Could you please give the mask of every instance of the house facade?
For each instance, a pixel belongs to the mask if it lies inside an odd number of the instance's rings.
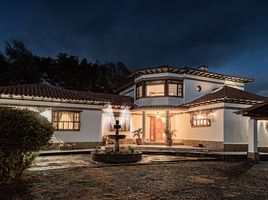
[[[129,78],[129,83],[118,89],[119,95],[113,95],[67,90],[45,85],[32,85],[0,87],[0,105],[32,109],[47,117],[53,124],[55,131],[52,140],[54,144],[50,148],[56,148],[59,143],[74,143],[76,148],[92,148],[101,142],[103,136],[113,133],[113,125],[118,118],[122,126],[121,133],[126,134],[127,138],[125,142],[130,143],[134,142],[131,132],[142,127],[144,144],[165,144],[165,129],[175,130],[177,135],[173,137],[174,144],[183,144],[197,146],[202,146],[215,149],[234,150],[240,151],[247,149],[248,137],[249,118],[235,113],[240,110],[265,101],[267,98],[244,91],[245,85],[253,81],[249,78],[221,74],[208,71],[207,66],[201,66],[197,68],[181,67],[159,66],[135,71]],[[258,145],[263,152],[268,150],[267,122],[261,119],[258,123]]]

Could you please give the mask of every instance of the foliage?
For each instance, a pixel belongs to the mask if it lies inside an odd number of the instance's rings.
[[[135,151],[133,147],[129,146],[128,147],[128,152],[130,153],[134,153]]]
[[[143,133],[142,128],[140,128],[132,132],[133,133],[133,137],[138,137],[140,139]]]
[[[165,135],[167,140],[172,140],[172,137],[175,136],[176,136],[176,130],[170,131],[172,130],[166,129],[165,131]]]
[[[49,144],[49,141],[53,133],[53,128],[49,121],[38,113],[33,111],[28,110],[24,110],[9,108],[2,107],[0,110],[0,172],[0,183],[4,183],[10,179],[17,179],[20,177],[24,170],[31,166],[34,160],[37,155],[35,152],[39,151],[43,147]]]
[[[4,52],[0,53],[0,85],[36,84],[41,83],[48,83],[52,85],[62,87],[68,89],[80,90],[96,92],[112,93],[123,84],[128,81],[127,78],[130,72],[122,62],[115,63],[107,62],[103,64],[97,61],[94,63],[89,62],[84,58],[80,60],[79,57],[73,55],[69,55],[65,53],[59,53],[55,59],[48,57],[42,57],[34,55],[32,53],[23,43],[17,40],[11,40],[5,43]]]
[[[102,147],[98,145],[93,152],[93,154],[105,154],[109,155],[110,154],[114,154],[116,153],[114,148],[113,147],[109,147],[102,150],[101,148]],[[120,147],[119,154],[133,154],[139,152],[134,150],[136,149],[132,148],[134,147],[129,146],[125,147]]]

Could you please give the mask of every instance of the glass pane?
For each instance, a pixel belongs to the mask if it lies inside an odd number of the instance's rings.
[[[177,96],[177,84],[169,84],[169,96]]]
[[[73,125],[75,130],[78,130],[79,128],[79,123],[74,123],[74,125]]]
[[[58,125],[58,129],[63,129],[64,128],[63,123],[64,122],[59,122]]]
[[[73,121],[73,113],[71,112],[60,112],[59,115],[59,121],[64,122],[69,121]]]
[[[57,121],[58,116],[58,112],[53,112],[53,120],[54,122]]]
[[[147,85],[146,88],[146,96],[164,96],[164,84],[159,84],[155,85]]]
[[[142,85],[138,86],[136,90],[137,95],[137,99],[138,98],[142,97]]]

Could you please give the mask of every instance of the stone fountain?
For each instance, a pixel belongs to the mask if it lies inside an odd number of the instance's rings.
[[[119,153],[120,148],[119,144],[119,140],[121,139],[125,139],[126,137],[126,135],[121,135],[119,134],[119,130],[121,127],[120,123],[119,125],[119,120],[116,120],[116,125],[115,123],[114,128],[116,131],[115,135],[108,135],[109,140],[110,139],[113,139],[114,141],[114,145],[115,153]]]
[[[114,125],[114,129],[116,130],[114,135],[108,135],[108,138],[114,140],[114,150],[112,151],[107,151],[107,149],[104,150],[96,149],[96,151],[91,153],[93,161],[107,163],[131,163],[140,161],[142,158],[142,153],[140,152],[134,151],[133,149],[128,151],[124,150],[125,151],[120,150],[120,139],[125,139],[127,135],[123,135],[119,134],[119,130],[121,127],[120,123],[119,125],[119,120],[116,120],[116,124]]]

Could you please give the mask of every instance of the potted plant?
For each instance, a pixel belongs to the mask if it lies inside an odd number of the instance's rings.
[[[105,134],[102,138],[102,145],[104,146],[108,144],[108,136],[106,135]]]
[[[173,141],[172,138],[172,137],[176,135],[175,132],[176,134],[176,130],[170,131],[172,130],[166,129],[165,132],[166,140],[166,144],[167,146],[171,146]]]
[[[141,145],[142,144],[142,140],[141,136],[143,132],[142,133],[142,128],[140,128],[132,132],[133,133],[133,137],[138,137],[136,139],[136,143],[137,145]]]

